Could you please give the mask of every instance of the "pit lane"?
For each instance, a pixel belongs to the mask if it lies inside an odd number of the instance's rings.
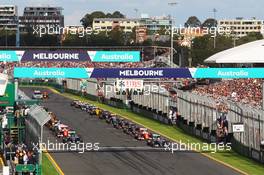
[[[66,175],[85,175],[89,174],[94,175],[132,175],[136,174],[141,175],[147,175],[151,174],[156,175],[173,175],[177,174],[182,175],[202,175],[206,174],[215,175],[239,174],[237,172],[225,166],[211,160],[199,154],[194,153],[178,152],[172,154],[168,152],[162,151],[127,150],[119,151],[109,149],[105,151],[97,151],[80,153],[72,152],[55,152],[51,153],[52,156],[56,161]],[[42,105],[46,107],[51,111],[55,113],[58,118],[64,123],[70,126],[80,134],[85,142],[100,143],[100,147],[109,148],[133,148],[131,147],[145,148],[147,143],[138,141],[111,126],[105,122],[94,117],[89,116],[86,112],[74,108],[70,106],[71,100],[64,97],[58,94],[55,94],[47,90],[51,94],[49,99],[42,102]],[[56,139],[52,132],[45,128],[44,133],[44,140],[57,141],[58,143],[60,139]],[[20,88],[30,97],[31,97],[35,88]]]

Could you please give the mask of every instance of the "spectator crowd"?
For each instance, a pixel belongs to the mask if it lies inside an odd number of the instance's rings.
[[[248,104],[255,107],[260,107],[262,102],[262,79],[235,79],[231,80],[223,80],[219,82],[211,84],[204,86],[200,86],[196,88],[195,88],[191,91],[200,95],[206,95],[220,101],[223,100],[231,100],[235,102],[239,102],[244,104]]]

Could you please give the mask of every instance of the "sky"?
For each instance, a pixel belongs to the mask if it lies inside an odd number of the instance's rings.
[[[197,16],[202,22],[206,19],[214,16],[213,9],[217,9],[216,16],[217,19],[233,19],[237,17],[242,17],[246,19],[250,19],[255,16],[258,19],[264,20],[264,13],[263,9],[264,5],[264,0],[1,0],[0,5],[7,5],[5,4],[17,5],[19,10],[19,15],[23,15],[23,10],[25,6],[59,6],[64,8],[63,13],[65,17],[65,25],[75,25],[80,24],[80,19],[86,14],[98,10],[105,12],[112,12],[117,10],[126,15],[126,17],[131,18],[140,17],[140,14],[147,14],[150,16],[165,16],[170,15],[174,18],[176,26],[184,25],[185,21],[191,16]],[[167,4],[171,2],[176,2],[179,4],[172,6]],[[137,13],[135,9],[139,9]]]

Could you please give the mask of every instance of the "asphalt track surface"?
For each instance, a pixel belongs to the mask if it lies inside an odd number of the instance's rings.
[[[233,175],[239,173],[202,155],[198,153],[178,152],[171,153],[163,151],[105,151],[101,152],[88,152],[80,153],[72,152],[50,153],[65,174],[68,175]],[[58,94],[54,94],[48,90],[51,94],[49,99],[42,102],[43,106],[48,107],[49,111],[54,112],[59,119],[64,123],[71,126],[74,129],[82,136],[83,140],[87,143],[91,142],[94,143],[98,142],[103,147],[109,146],[116,147],[146,147],[145,142],[138,141],[125,134],[120,130],[115,129],[110,125],[105,122],[94,117],[89,116],[86,112],[74,108],[70,106],[71,100],[64,97]],[[44,140],[56,141],[52,132],[46,129],[44,132]],[[20,88],[31,98],[34,88]]]

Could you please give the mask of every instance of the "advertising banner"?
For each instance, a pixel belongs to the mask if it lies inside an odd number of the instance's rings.
[[[70,61],[74,62],[81,61],[102,62],[139,62],[141,58],[140,56],[140,52],[138,51],[98,51],[76,50],[53,50],[55,51],[49,50],[31,50],[19,51],[3,50],[1,51],[0,52],[0,62],[8,62],[29,61]]]
[[[116,88],[119,89],[142,89],[144,88],[144,84],[143,80],[127,79],[123,80],[117,80],[116,83]]]
[[[4,50],[0,50],[0,62],[15,62],[20,61],[23,55],[24,55],[24,51],[16,51]]]
[[[264,78],[264,68],[189,68],[191,69],[185,68],[36,68],[18,67],[14,69],[14,77],[17,78],[120,78],[131,79],[135,78],[139,79],[144,78],[220,78],[224,79],[237,78]]]
[[[93,72],[93,68],[27,68],[23,67],[25,68],[15,68],[14,71],[14,77],[17,78],[81,78],[85,79],[86,78],[90,78],[91,73]]]
[[[140,52],[138,51],[88,51],[88,55],[90,56],[92,62],[140,62]]]
[[[82,50],[58,50],[54,51],[46,50],[28,50],[30,51],[26,51],[23,56],[21,61],[89,61],[90,59],[86,51]]]
[[[242,123],[233,123],[232,125],[232,129],[233,133],[245,132],[244,131],[244,124]]]

